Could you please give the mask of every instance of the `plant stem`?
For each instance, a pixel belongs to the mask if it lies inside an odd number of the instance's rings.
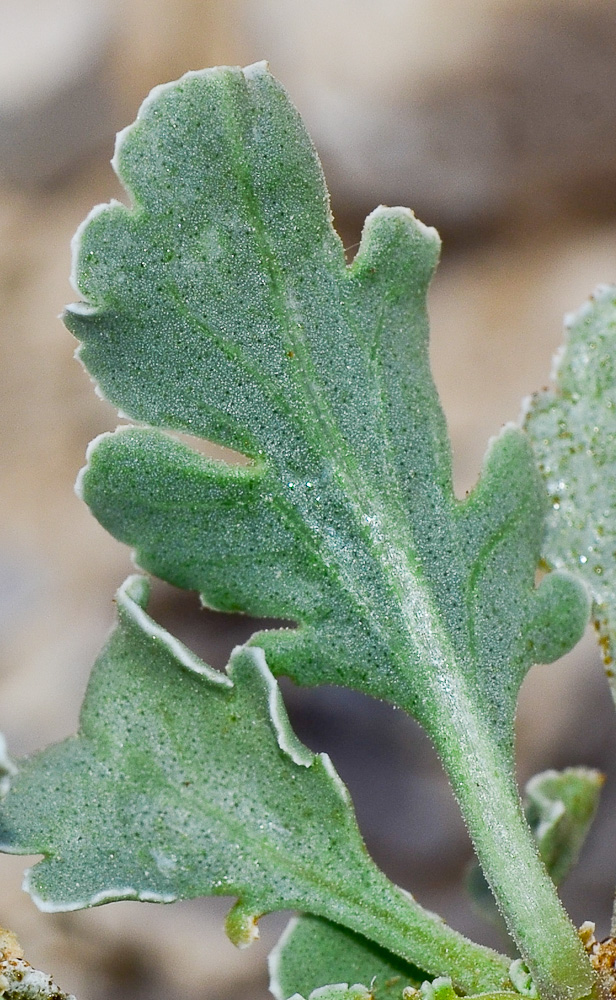
[[[476,698],[450,675],[446,684],[436,686],[434,705],[438,730],[438,751],[452,784],[480,862],[506,922],[543,1000],[575,1000],[599,993],[598,982],[576,930],[569,919],[540,858],[532,835],[524,817],[521,802],[507,754],[502,749],[489,723],[479,715]]]

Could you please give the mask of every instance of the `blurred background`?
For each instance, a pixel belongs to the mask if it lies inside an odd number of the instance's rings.
[[[268,60],[306,119],[324,163],[339,229],[352,255],[365,214],[380,202],[409,205],[444,236],[443,261],[431,293],[434,368],[454,442],[457,489],[462,493],[474,483],[487,439],[518,414],[521,397],[546,383],[565,313],[579,306],[597,283],[616,280],[616,5],[608,0],[156,0],[0,0],[0,406],[2,430],[0,557],[0,723],[16,756],[73,733],[90,667],[113,621],[112,593],[132,568],[128,551],[106,535],[71,491],[89,439],[116,424],[114,411],[96,397],[86,374],[72,359],[74,344],[55,317],[74,294],[68,283],[71,235],[93,204],[123,195],[109,165],[115,132],[130,122],[151,86],[203,66]],[[82,1000],[181,997],[188,1000],[266,1000],[265,956],[287,918],[264,919],[261,943],[241,954],[227,942],[221,927],[225,901],[197,901],[168,907],[123,903],[83,913],[42,917],[20,890],[22,859],[1,858],[0,922],[17,932],[29,958]],[[297,733],[315,750],[327,749],[351,790],[370,851],[387,872],[461,930],[498,945],[496,934],[473,913],[462,888],[471,850],[439,765],[421,732],[399,713],[335,689],[303,692],[284,686]],[[535,668],[524,685],[519,716],[520,780],[549,765],[590,764],[608,772],[599,819],[563,895],[576,921],[595,919],[601,934],[607,933],[616,873],[616,834],[608,814],[616,808],[613,710],[597,653],[590,639],[559,665]],[[153,612],[205,658],[222,667],[232,646],[252,633],[255,624],[200,611],[195,596],[156,585]]]

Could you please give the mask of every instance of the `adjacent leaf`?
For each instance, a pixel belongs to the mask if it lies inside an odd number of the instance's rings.
[[[256,935],[256,919],[270,910],[301,908],[347,925],[408,958],[415,955],[428,972],[445,967],[464,990],[507,981],[507,962],[492,951],[471,944],[389,882],[370,860],[362,842],[346,791],[326,755],[313,755],[292,733],[277,686],[258,648],[237,648],[225,676],[206,666],[144,613],[148,588],[145,578],[132,577],[118,593],[119,624],[98,661],[89,684],[78,735],[21,763],[0,813],[0,842],[4,852],[46,855],[27,875],[26,886],[40,907],[49,911],[75,909],[117,899],[137,899],[163,902],[206,894],[238,896],[227,920],[227,932],[237,944],[248,944]]]
[[[134,125],[120,136],[114,163],[134,204],[100,206],[83,225],[76,242],[74,281],[85,301],[69,308],[66,323],[82,342],[81,358],[105,395],[133,420],[202,437],[242,452],[253,464],[233,469],[205,459],[153,429],[134,429],[98,441],[79,487],[103,525],[136,549],[139,562],[170,581],[199,590],[205,602],[218,608],[291,618],[299,627],[257,636],[274,670],[305,684],[336,683],[360,689],[404,707],[425,726],[443,758],[491,885],[545,998],[566,978],[572,997],[588,993],[594,983],[584,951],[542,868],[523,820],[513,776],[513,719],[519,686],[531,662],[550,662],[577,641],[588,618],[587,595],[571,577],[552,574],[535,590],[534,579],[543,533],[545,495],[524,433],[510,426],[491,444],[479,485],[465,503],[454,498],[446,425],[430,373],[425,295],[439,254],[439,238],[404,208],[378,208],[367,220],[356,260],[347,268],[341,243],[334,230],[320,165],[302,123],[279,84],[261,63],[246,70],[222,69],[193,73],[151,94]],[[533,885],[542,932],[528,908],[525,881]],[[506,862],[513,851],[519,861],[515,873]]]
[[[597,770],[581,767],[561,771],[549,770],[536,775],[526,784],[526,815],[538,843],[539,851],[549,873],[557,885],[564,880],[577,861],[579,854],[596,814],[604,776]]]
[[[285,1000],[294,993],[307,996],[326,983],[368,983],[373,1000],[399,1000],[404,986],[419,987],[426,976],[419,970],[356,934],[320,918],[303,915],[292,919],[270,957],[270,989],[276,1000]]]
[[[602,286],[578,312],[567,319],[565,347],[556,359],[553,388],[543,390],[529,400],[524,426],[531,439],[537,462],[546,482],[551,504],[542,556],[550,567],[565,568],[585,583],[593,597],[593,616],[598,632],[608,676],[613,679],[612,663],[616,652],[616,449],[616,287]]]
[[[16,772],[15,766],[8,754],[4,735],[0,733],[0,799],[6,794],[10,787],[10,783],[12,778]]]

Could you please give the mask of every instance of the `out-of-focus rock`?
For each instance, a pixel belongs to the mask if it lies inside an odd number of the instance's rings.
[[[0,5],[0,175],[22,183],[44,182],[58,175],[69,165],[113,134],[110,89],[107,68],[107,60],[113,25],[109,3],[103,0],[4,0]]]
[[[525,204],[542,214],[580,196],[604,208],[616,178],[616,6],[604,0],[427,0],[383,0],[379,5],[348,0],[316,0],[309,4],[290,4],[284,0],[245,0],[240,42],[248,58],[267,57],[303,111],[323,160],[339,212],[366,212],[377,198],[388,204],[410,204],[431,223],[452,228],[478,221],[484,224]]]

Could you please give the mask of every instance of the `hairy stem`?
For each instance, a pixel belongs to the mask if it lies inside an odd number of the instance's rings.
[[[527,964],[542,1000],[575,1000],[598,993],[598,982],[576,930],[567,915],[543,864],[524,816],[508,755],[503,752],[485,720],[480,718],[473,695],[449,677],[447,685],[437,688],[436,706],[439,716],[438,751],[450,779],[483,869],[509,930]]]

